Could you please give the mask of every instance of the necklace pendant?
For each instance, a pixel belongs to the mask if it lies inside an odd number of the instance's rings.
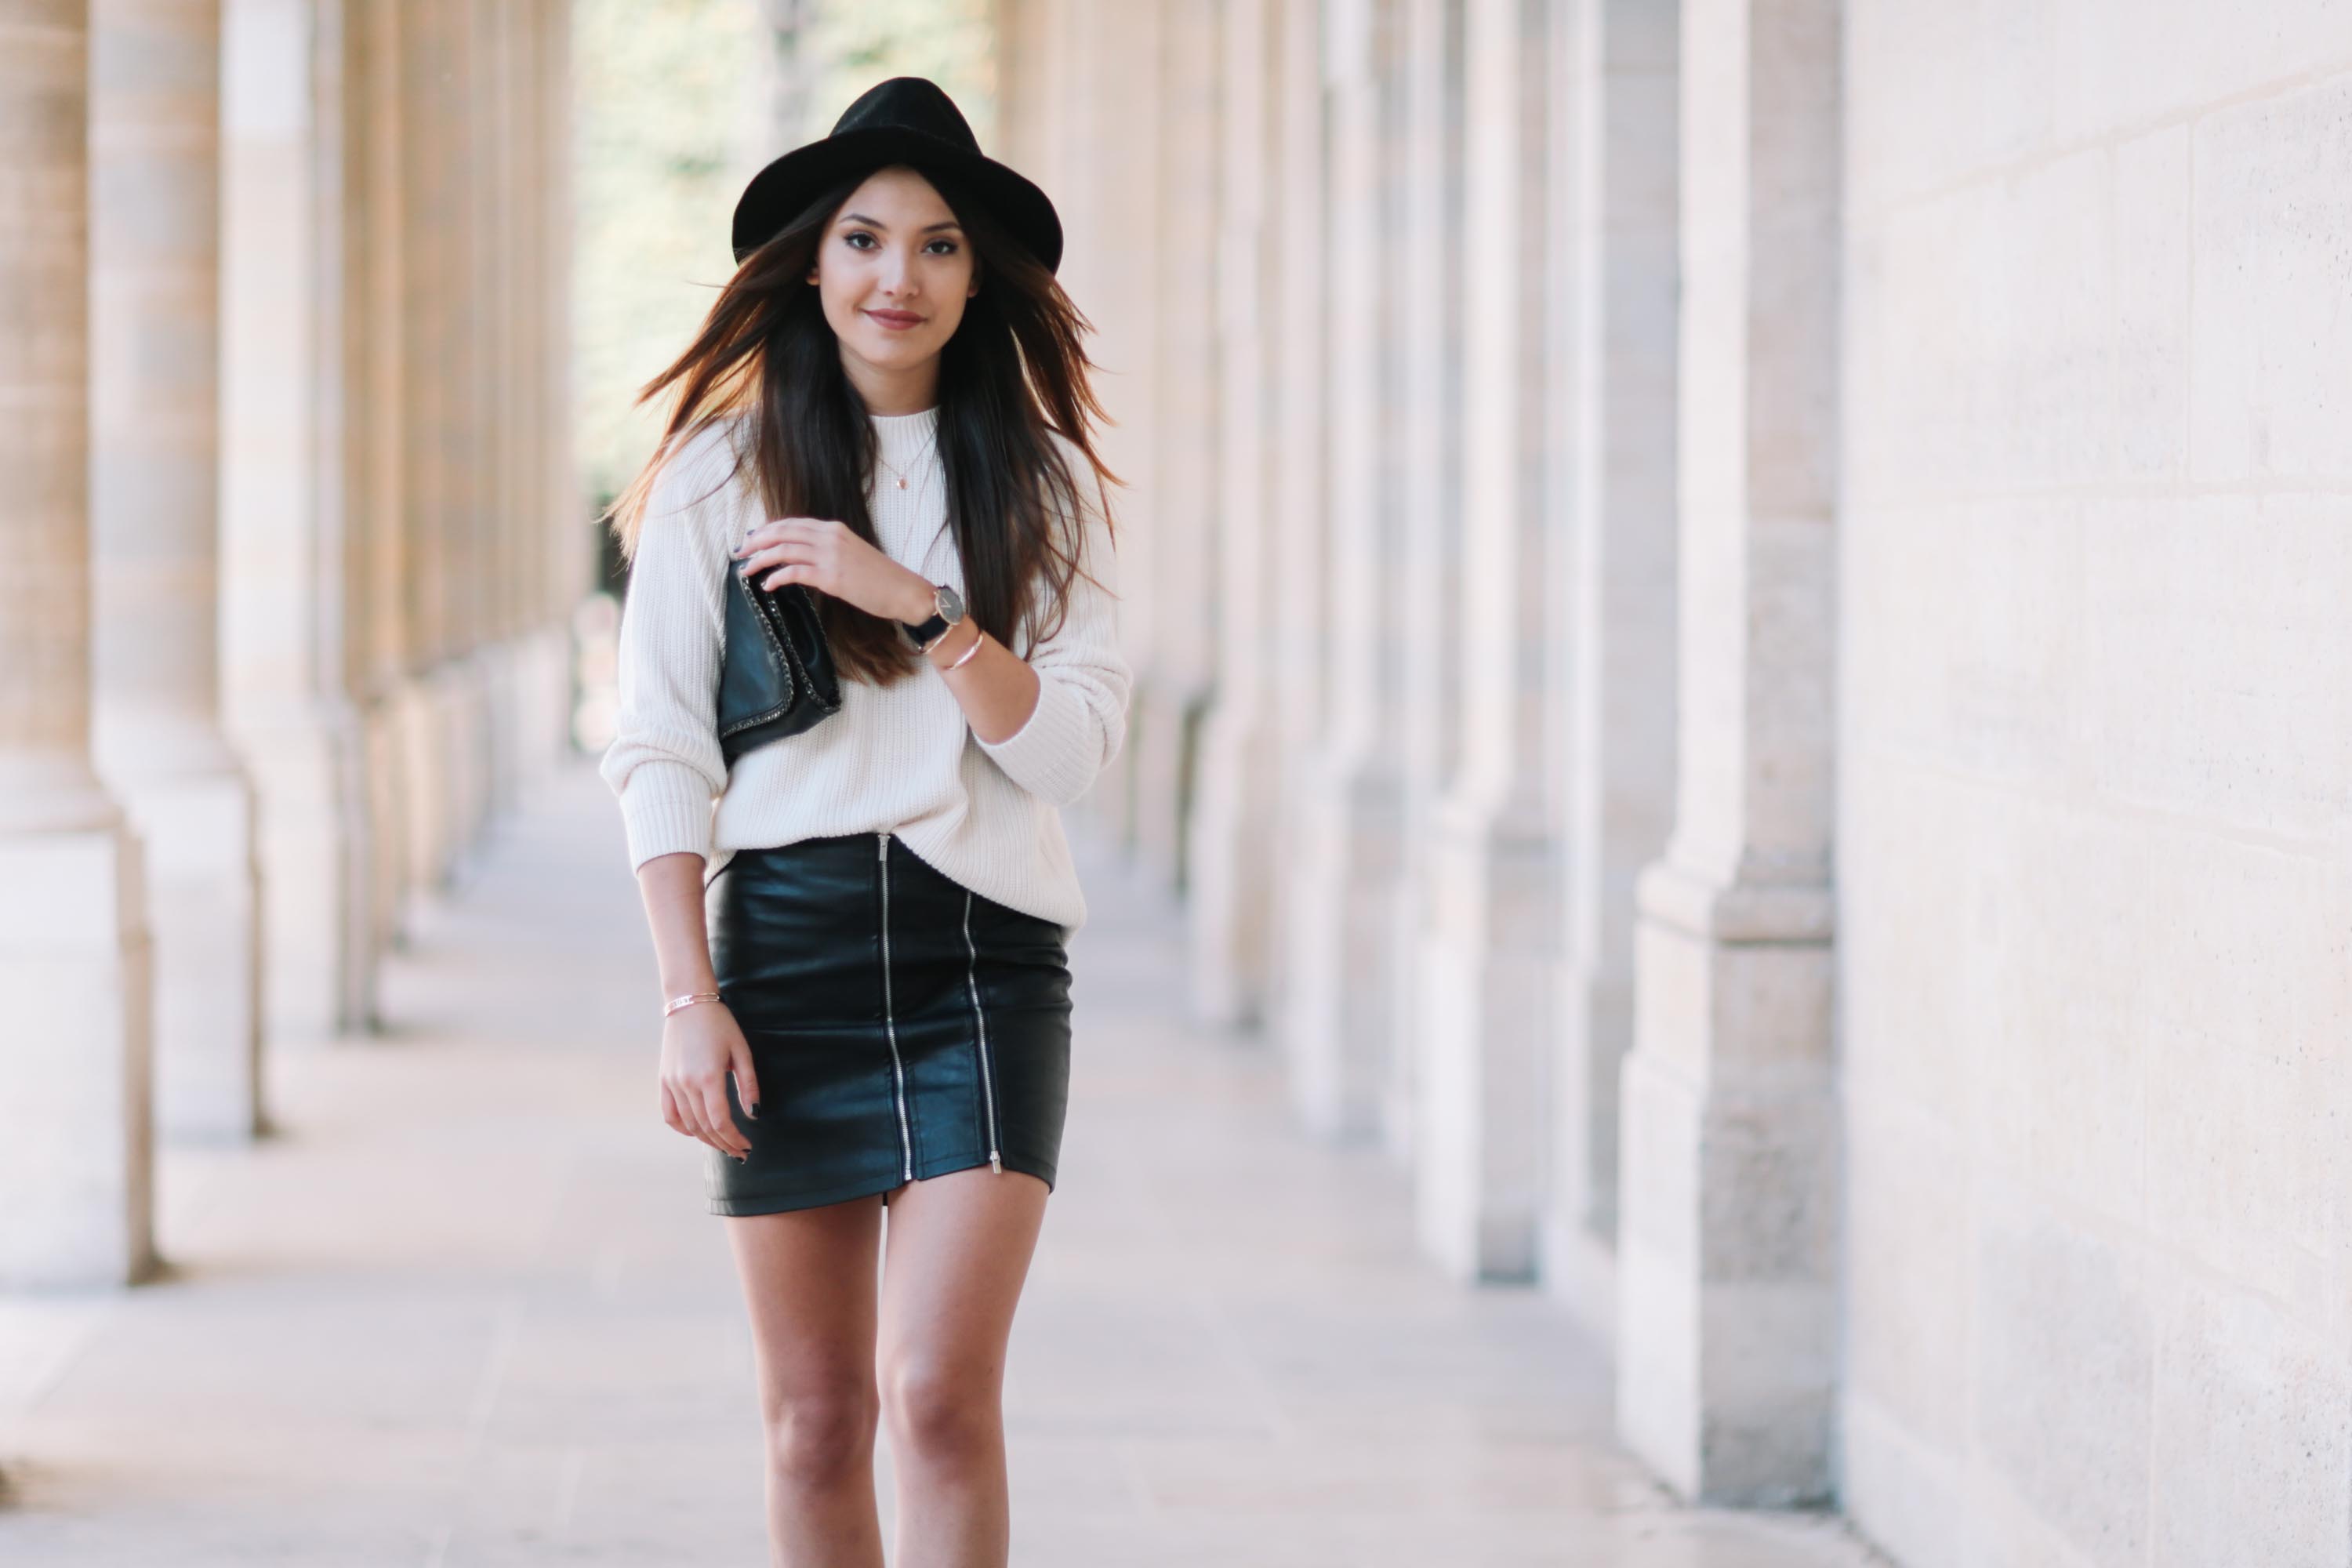
[[[906,479],[902,477],[897,479],[896,483],[898,488],[902,489],[906,488]]]

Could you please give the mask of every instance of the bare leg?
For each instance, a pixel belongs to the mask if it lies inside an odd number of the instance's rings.
[[[1005,1353],[1013,1315],[1041,1228],[1049,1188],[1033,1173],[982,1166],[913,1183],[895,1192],[890,1202],[881,1295],[878,1355],[884,1414],[888,1420],[898,1476],[897,1557],[898,1568],[1007,1568],[1010,1542],[1009,1500],[1002,1408]]]
[[[873,1447],[880,1403],[874,1374],[877,1302],[876,1275],[882,1204],[877,1196],[782,1213],[726,1218],[751,1323],[766,1456],[765,1491],[772,1564],[782,1568],[883,1568],[884,1560],[873,1473]]]

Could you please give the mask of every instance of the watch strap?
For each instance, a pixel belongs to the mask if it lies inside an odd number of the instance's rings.
[[[900,623],[918,647],[927,651],[929,647],[943,636],[957,623],[940,608],[943,604],[955,602],[949,595],[944,585],[934,584],[934,613],[920,622],[904,622]],[[957,620],[962,616],[960,605]]]

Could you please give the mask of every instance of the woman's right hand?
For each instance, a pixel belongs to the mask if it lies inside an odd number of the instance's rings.
[[[663,1120],[675,1131],[694,1137],[739,1160],[747,1154],[751,1145],[730,1114],[726,1080],[730,1069],[746,1112],[756,1119],[759,1097],[748,1041],[724,1002],[705,1000],[688,1005],[665,1018],[659,1077]]]

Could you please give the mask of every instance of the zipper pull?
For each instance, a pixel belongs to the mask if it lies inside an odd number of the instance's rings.
[[[990,1156],[990,1162],[992,1173],[1000,1175],[1003,1172],[1000,1154],[992,1151]]]
[[[887,830],[877,831],[877,860],[887,859],[887,848],[889,834]]]

